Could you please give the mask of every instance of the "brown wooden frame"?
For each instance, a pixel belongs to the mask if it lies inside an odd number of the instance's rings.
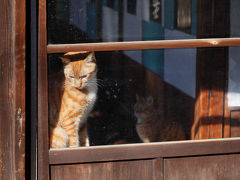
[[[26,118],[25,101],[25,84],[26,44],[26,0],[16,0],[10,1],[2,0],[0,8],[1,13],[0,15],[1,27],[0,31],[1,36],[0,41],[0,73],[1,71],[0,80],[0,179],[25,179],[25,122]]]
[[[39,8],[38,25],[38,128],[37,153],[37,164],[38,168],[37,173],[38,179],[42,180],[46,179],[45,180],[49,179],[48,148],[48,103],[46,100],[48,99],[47,92],[47,47],[47,43],[46,20],[46,0],[39,0],[38,3]]]
[[[39,20],[38,39],[39,37],[38,50],[38,179],[49,179],[49,165],[60,164],[77,163],[103,161],[111,161],[127,159],[146,159],[150,158],[191,155],[191,156],[207,154],[238,153],[240,152],[240,138],[204,140],[188,141],[158,143],[142,144],[120,145],[110,146],[88,147],[76,148],[72,149],[50,150],[48,148],[48,111],[47,78],[47,53],[58,53],[63,52],[85,50],[100,51],[123,50],[149,49],[182,48],[207,47],[238,46],[240,46],[240,38],[226,38],[204,39],[181,40],[161,41],[118,42],[110,43],[97,43],[75,44],[53,45],[47,45],[46,12],[46,0],[39,0]]]
[[[213,47],[234,46],[239,46],[240,44],[240,38],[210,38],[208,39],[198,39],[176,40],[169,40],[147,41],[141,41],[121,42],[117,42],[97,43],[93,43],[71,44],[53,44],[55,45],[49,44],[47,47],[47,51],[49,54],[52,53],[62,53],[72,51],[104,51],[125,50],[132,50],[153,49],[157,49],[178,48],[186,48],[207,47]]]
[[[89,162],[108,161],[112,161],[134,159],[145,159],[167,157],[195,156],[198,155],[223,154],[230,153],[240,153],[240,148],[239,144],[240,142],[240,138],[227,138],[223,139],[196,140],[194,140],[171,142],[150,143],[138,144],[114,145],[91,147],[86,147],[66,149],[53,149],[49,150],[49,164],[68,164]]]

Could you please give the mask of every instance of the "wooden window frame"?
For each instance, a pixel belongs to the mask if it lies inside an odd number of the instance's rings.
[[[38,5],[39,9],[38,14],[38,122],[37,159],[38,171],[37,169],[38,179],[49,179],[49,166],[57,164],[67,164],[102,161],[112,161],[128,159],[146,159],[160,157],[174,157],[187,155],[196,156],[194,155],[231,153],[240,153],[240,138],[211,139],[209,140],[193,140],[174,142],[153,143],[139,144],[115,145],[91,147],[85,147],[69,149],[49,149],[48,144],[48,114],[47,73],[47,54],[54,53],[61,53],[71,51],[78,51],[82,50],[99,51],[128,50],[153,49],[180,48],[214,47],[233,46],[240,46],[240,38],[225,38],[203,39],[175,40],[125,42],[99,43],[71,44],[57,44],[55,45],[47,44],[46,7],[46,0],[39,0]]]

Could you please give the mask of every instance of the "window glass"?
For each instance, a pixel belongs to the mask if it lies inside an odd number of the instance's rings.
[[[224,91],[227,87],[225,80],[226,76],[229,76],[229,89],[234,95],[239,94],[238,89],[239,84],[238,66],[234,63],[235,57],[239,57],[239,54],[235,47],[226,48],[194,48],[155,50],[121,51],[103,52],[96,52],[97,76],[97,99],[91,112],[88,116],[87,123],[87,130],[91,146],[100,145],[125,144],[131,143],[154,142],[199,139],[207,139],[211,138],[224,137],[222,133],[228,127],[221,125],[230,120],[235,126],[230,125],[230,129],[239,128],[238,119],[238,113],[232,120],[229,114],[224,114],[223,110],[224,106]],[[55,86],[52,84],[61,82],[59,79],[59,72],[65,67],[59,58],[62,54],[50,54],[48,58],[49,94],[50,97]],[[54,102],[49,102],[49,119],[53,110]],[[234,100],[238,107],[240,100],[236,98],[229,98],[229,103]],[[50,81],[50,77],[57,78]],[[210,135],[214,131],[216,136]],[[227,66],[229,62],[229,75]],[[206,117],[205,111],[209,112]],[[70,60],[75,60],[69,56]],[[54,112],[60,112],[55,109]],[[83,58],[89,57],[84,55]]]
[[[240,37],[240,22],[238,18],[240,14],[239,10],[238,10],[240,6],[240,1],[236,0],[231,0],[230,13],[230,22],[231,26],[230,24],[231,33],[230,31],[231,37]]]
[[[180,39],[208,38],[209,37],[239,37],[239,32],[240,24],[237,18],[238,17],[240,5],[238,0],[233,0],[214,4],[209,1],[187,0],[101,0],[47,0],[48,7],[47,11],[48,15],[48,44],[65,43],[105,42],[124,41],[159,40]]]
[[[229,52],[229,72],[228,91],[229,91],[228,96],[228,106],[233,107],[240,107],[240,85],[239,76],[240,78],[239,69],[240,65],[239,58],[239,52],[240,48],[238,47],[230,47]],[[240,22],[238,18],[240,14],[238,7],[240,7],[240,1],[236,0],[231,0],[231,14],[230,12],[231,18],[231,37],[239,37],[240,35]]]
[[[240,47],[230,47],[229,50],[229,71],[228,92],[229,90],[228,97],[228,106],[233,107],[240,107],[240,78],[239,80],[240,74],[240,70],[239,72],[240,64],[239,57]]]

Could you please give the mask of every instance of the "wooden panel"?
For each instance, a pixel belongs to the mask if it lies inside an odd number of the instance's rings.
[[[163,160],[162,158],[158,158],[154,160],[153,159],[154,164],[153,171],[153,176],[154,176],[153,180],[162,180],[163,178]]]
[[[225,82],[225,76],[227,67],[226,64],[226,49],[223,48],[214,50],[204,49],[198,50],[197,69],[197,95],[196,99],[195,112],[194,123],[192,129],[191,135],[192,139],[200,139],[219,138],[223,137],[224,110]]]
[[[26,1],[24,0],[18,1],[20,0],[15,0],[15,42],[14,71],[14,75],[15,79],[14,86],[14,94],[15,92],[14,98],[15,130],[15,169],[15,175],[16,179],[24,179],[25,177],[25,121],[26,117],[25,108],[25,90],[26,92],[25,85],[26,85],[25,80],[25,71],[26,57],[25,53],[26,49],[26,35],[25,37],[26,31]]]
[[[226,48],[214,48],[211,55],[212,57],[212,63],[215,65],[211,65],[211,77],[210,81],[212,81],[211,86],[211,88],[209,88],[210,102],[209,115],[210,125],[210,129],[209,138],[222,138],[223,136],[224,111],[224,100],[226,84],[225,83],[226,70],[228,66],[227,62],[228,60],[228,49]]]
[[[135,41],[129,42],[125,42],[97,43],[93,43],[71,44],[62,44],[48,45],[47,49],[48,53],[60,53],[72,51],[104,51],[125,50],[129,50],[150,49],[155,49],[176,48],[183,48],[204,47],[210,47],[231,46],[240,46],[240,38],[220,38],[218,39],[202,39],[180,40],[166,40],[158,41],[160,40],[152,41],[141,41],[137,42]]]
[[[211,180],[228,179],[235,180],[239,179],[240,175],[240,154],[235,154],[237,155],[225,155],[213,156],[191,157],[183,158],[165,159],[164,162],[164,180],[174,180],[178,179],[191,180],[200,180],[198,179],[207,180]]]
[[[227,49],[223,48],[213,49],[208,49],[198,49],[197,62],[197,93],[195,109],[195,115],[194,124],[192,128],[192,134],[191,132],[192,139],[222,138],[223,136],[224,110],[224,105],[225,87],[226,89],[225,82],[225,78],[227,66],[226,67],[227,61]]]
[[[0,32],[1,36],[0,41],[0,179],[25,179],[25,43],[25,35],[26,31],[25,22],[25,0],[21,1],[8,1],[5,0],[1,1],[0,12],[1,25]]]
[[[240,138],[231,138],[227,139],[220,139],[204,140],[186,141],[170,142],[154,143],[136,144],[104,146],[84,147],[68,149],[50,150],[49,155],[49,160],[50,164],[76,163],[85,162],[108,161],[118,160],[137,159],[146,159],[160,157],[167,157],[186,156],[201,155],[212,154],[233,153],[240,152]]]
[[[27,70],[26,79],[28,87],[25,93],[29,95],[26,97],[26,101],[32,106],[27,106],[26,113],[29,120],[31,117],[31,123],[27,123],[26,126],[26,134],[28,134],[26,137],[26,143],[29,145],[25,147],[27,152],[26,156],[26,169],[32,173],[26,173],[26,179],[37,179],[37,127],[38,129],[37,122],[37,116],[38,118],[37,109],[38,109],[37,104],[37,99],[38,95],[37,90],[37,86],[38,82],[37,81],[38,70],[37,64],[38,64],[37,60],[38,48],[37,50],[38,44],[38,39],[37,35],[38,29],[37,30],[38,24],[38,8],[37,3],[38,5],[38,0],[31,0],[30,10],[31,14],[28,14],[29,19],[28,23],[31,23],[31,28],[27,29],[27,34],[31,36],[31,40],[29,41],[28,42],[28,51],[26,60],[30,67],[28,68],[31,68]],[[31,81],[30,85],[28,82],[30,82]]]
[[[236,110],[238,111],[231,111],[230,127],[231,131],[230,130],[231,136],[232,137],[240,137],[240,110]]]
[[[226,89],[225,82],[225,78],[227,66],[227,49],[225,48],[209,49],[205,48],[203,49],[198,49],[197,62],[197,93],[195,111],[195,117],[194,124],[192,130],[192,139],[222,138],[223,136],[224,110],[224,105],[225,87]]]
[[[228,108],[228,94],[227,96],[226,92],[228,92],[228,79],[227,77],[225,82],[226,84],[225,101],[224,117],[224,122],[223,126],[224,126],[223,132],[223,136],[224,138],[228,138],[231,137],[230,128],[230,116],[231,110],[229,106]],[[227,76],[229,74],[228,70],[229,71],[227,67],[226,72]]]
[[[41,180],[45,180],[49,179],[49,175],[48,156],[48,143],[49,145],[48,136],[48,107],[47,84],[47,52],[46,47],[47,43],[46,22],[46,0],[39,0],[39,5],[38,3],[39,8],[38,25],[38,151],[37,149],[38,155],[38,179]]]
[[[14,2],[10,2],[6,0],[1,1],[0,12],[1,12],[0,17],[1,20],[0,23],[1,26],[0,31],[1,36],[0,41],[0,108],[0,150],[1,154],[0,155],[0,179],[14,179],[14,165],[13,163],[14,159],[12,154],[14,151],[14,143],[13,139],[14,135],[13,125],[14,119],[13,117],[14,113],[13,105],[14,97],[13,86],[14,82],[13,78],[13,53],[12,55],[13,47],[13,38],[12,40],[13,34],[12,30],[13,28],[13,24],[12,19],[15,17],[12,17],[14,11],[13,10]]]
[[[208,139],[209,137],[209,123],[210,125],[208,114],[209,116],[208,110],[209,112],[209,93],[210,83],[208,80],[208,73],[211,72],[210,67],[207,63],[209,58],[210,50],[206,49],[198,49],[197,52],[198,53],[197,58],[197,66],[196,93],[196,99],[195,110],[194,123],[192,129],[191,135],[191,139]]]
[[[222,47],[220,48],[203,48],[197,50],[197,91],[196,95],[195,116],[193,127],[192,126],[191,138],[194,139],[222,138],[224,136],[223,132],[224,132],[223,126],[224,122],[224,103],[226,84],[226,79],[228,63],[228,49]],[[208,0],[198,1],[198,38],[225,37],[229,37],[229,1],[224,0],[218,1],[214,0],[210,4]]]
[[[141,180],[152,180],[153,178],[153,160],[142,160],[140,161],[127,161],[117,162],[95,163],[87,164],[69,165],[65,165],[51,166],[51,179],[54,180],[67,180],[78,179],[80,178],[86,180],[124,180],[136,180],[134,179]]]

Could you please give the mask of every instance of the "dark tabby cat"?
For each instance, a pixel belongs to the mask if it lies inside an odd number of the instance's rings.
[[[186,138],[183,130],[179,124],[175,122],[170,122],[162,119],[157,111],[156,107],[154,107],[153,99],[154,98],[150,96],[146,99],[137,95],[136,97],[137,101],[135,105],[134,106],[134,112],[137,119],[136,129],[139,136],[142,140],[144,142],[153,142],[168,141],[183,140]]]

